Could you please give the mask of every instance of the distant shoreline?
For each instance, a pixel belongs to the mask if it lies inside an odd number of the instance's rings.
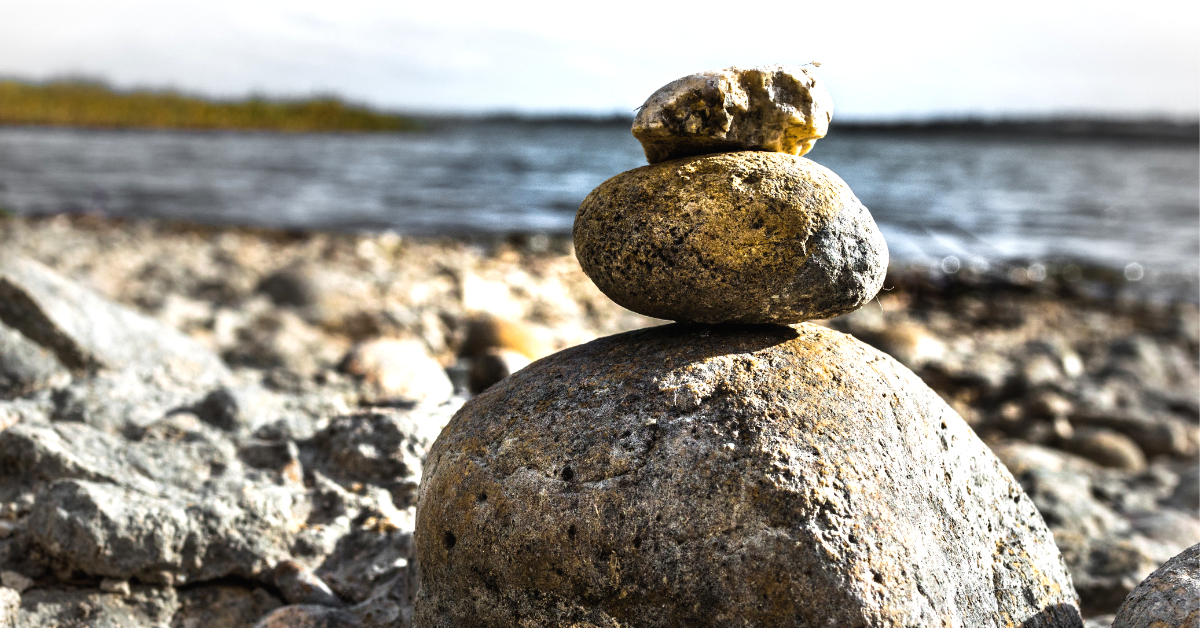
[[[0,80],[0,125],[116,129],[230,130],[292,132],[394,132],[419,130],[422,124],[406,117],[345,103],[333,96],[298,100],[271,100],[252,98],[234,101],[215,101],[170,91],[117,91],[101,83],[74,81],[31,83],[15,80]]]
[[[829,134],[959,135],[1000,137],[1051,138],[1099,138],[1178,142],[1200,142],[1200,121],[1183,121],[1168,119],[1135,119],[1092,117],[1032,117],[1027,119],[1015,118],[1001,119],[965,118],[898,121],[832,122]],[[614,115],[606,116],[543,114],[486,114],[482,115],[411,115],[431,127],[470,124],[488,124],[594,126],[632,126],[633,116]]]

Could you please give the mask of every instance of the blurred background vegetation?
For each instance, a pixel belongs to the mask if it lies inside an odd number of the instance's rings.
[[[115,91],[101,82],[72,80],[32,83],[13,80],[0,80],[0,125],[78,126],[100,128],[156,128],[264,130],[291,132],[331,131],[352,132],[390,132],[416,130],[421,126],[414,120],[345,103],[337,98],[327,97],[299,100],[271,101],[259,98],[225,102],[213,101],[168,91]]]

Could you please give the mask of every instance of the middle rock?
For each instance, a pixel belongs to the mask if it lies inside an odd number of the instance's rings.
[[[887,246],[868,211],[835,173],[809,160],[784,153],[734,152],[677,159],[624,172],[599,185],[581,204],[574,227],[575,252],[584,271],[608,297],[627,308],[652,317],[688,322],[789,323],[836,316],[854,310],[875,296],[882,283],[888,260]]]

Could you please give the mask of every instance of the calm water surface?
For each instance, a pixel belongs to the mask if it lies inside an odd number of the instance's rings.
[[[0,128],[0,206],[23,214],[97,210],[113,216],[182,218],[206,223],[337,229],[390,229],[417,235],[526,232],[569,233],[577,205],[594,186],[616,173],[645,164],[640,148],[626,128],[604,125],[460,122],[444,123],[421,133],[374,135],[227,133]],[[1134,262],[1150,273],[1171,272],[1195,275],[1200,267],[1200,150],[1196,145],[1091,139],[1054,140],[985,137],[836,134],[819,142],[810,157],[842,175],[874,215],[896,260],[938,263],[951,256],[963,264],[1075,259],[1122,269]]]

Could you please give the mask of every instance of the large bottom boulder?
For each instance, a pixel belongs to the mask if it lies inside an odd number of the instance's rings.
[[[1082,626],[1076,593],[1044,521],[1009,473],[955,412],[900,363],[850,337],[816,325],[791,326],[666,326],[609,337],[541,359],[472,400],[452,419],[431,449],[420,490],[416,539],[423,580],[416,604],[416,624],[426,626],[906,626]]]

